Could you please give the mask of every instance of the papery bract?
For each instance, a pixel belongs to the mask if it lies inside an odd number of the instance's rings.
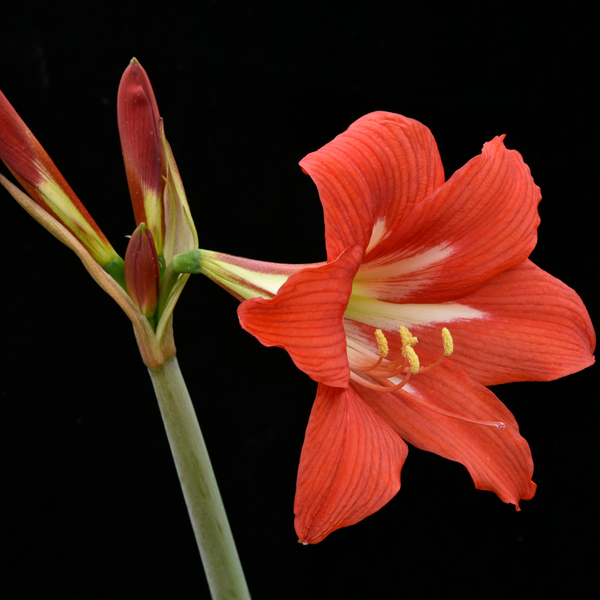
[[[295,504],[297,534],[303,543],[316,543],[338,528],[351,525],[379,509],[398,491],[408,443],[464,464],[479,489],[494,491],[503,501],[517,505],[535,494],[532,454],[511,413],[485,385],[522,380],[552,380],[592,365],[595,336],[587,311],[575,292],[527,260],[537,241],[539,191],[519,153],[505,148],[502,137],[497,137],[446,182],[435,140],[425,125],[396,114],[377,112],[359,119],[343,134],[299,163],[316,183],[324,209],[327,262],[311,265],[278,265],[199,250],[199,270],[243,301],[238,309],[240,324],[264,345],[284,347],[296,365],[319,384],[301,456]],[[390,347],[387,359],[380,352],[374,330],[382,330]],[[415,353],[415,368],[407,359]]]

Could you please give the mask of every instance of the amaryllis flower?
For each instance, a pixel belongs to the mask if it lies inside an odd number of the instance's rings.
[[[238,309],[240,324],[265,345],[285,348],[296,365],[319,384],[301,455],[295,500],[296,532],[303,543],[318,543],[334,530],[356,523],[384,506],[398,491],[408,443],[465,465],[478,489],[494,491],[504,502],[516,504],[535,495],[532,454],[512,414],[486,386],[515,381],[556,379],[592,365],[595,336],[587,311],[575,292],[527,260],[536,243],[540,194],[519,152],[506,149],[501,136],[485,144],[481,153],[445,181],[437,146],[429,130],[419,122],[395,114],[376,112],[359,119],[344,133],[299,163],[317,185],[324,211],[327,263],[304,265],[277,265],[200,250],[198,269],[243,301]]]
[[[28,213],[78,255],[92,276],[106,292],[114,298],[132,321],[143,360],[148,366],[157,367],[175,354],[172,332],[172,312],[188,276],[175,273],[169,267],[174,255],[197,248],[197,236],[179,174],[170,147],[165,138],[163,124],[148,76],[137,60],[133,59],[123,75],[118,94],[118,124],[128,180],[137,228],[131,237],[125,260],[119,256],[43,148],[0,91],[0,157],[27,193],[0,174],[0,182]]]

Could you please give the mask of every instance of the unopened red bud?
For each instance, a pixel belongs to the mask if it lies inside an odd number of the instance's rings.
[[[163,210],[163,193],[165,185],[166,167],[162,155],[159,128],[159,111],[150,81],[145,71],[136,59],[132,59],[121,80],[117,100],[117,111],[119,132],[130,193],[137,225],[144,222],[153,233],[156,249],[162,256],[165,224]]]
[[[125,277],[128,293],[138,307],[148,319],[152,318],[156,311],[159,287],[159,265],[157,253],[151,231],[142,222],[134,232],[129,242],[125,257]]]

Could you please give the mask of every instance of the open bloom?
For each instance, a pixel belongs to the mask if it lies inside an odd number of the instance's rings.
[[[197,248],[197,236],[179,174],[169,145],[165,138],[163,124],[148,76],[137,60],[133,59],[123,75],[118,92],[118,120],[121,143],[137,228],[132,237],[125,261],[119,256],[43,148],[0,91],[0,157],[27,193],[0,174],[0,182],[29,214],[78,255],[94,279],[121,307],[132,321],[143,360],[148,366],[156,367],[175,354],[172,332],[172,312],[188,276],[175,273],[169,267],[174,255]]]
[[[237,310],[242,326],[265,345],[285,348],[299,369],[319,383],[301,455],[295,500],[296,532],[303,543],[317,543],[334,530],[356,523],[385,505],[400,489],[400,472],[407,455],[407,442],[465,465],[478,489],[492,490],[507,504],[534,497],[532,454],[512,414],[486,386],[512,381],[556,379],[592,365],[595,336],[587,311],[575,292],[527,260],[537,241],[539,191],[519,153],[505,148],[502,136],[484,145],[483,151],[446,181],[434,137],[424,125],[396,114],[378,112],[364,116],[326,146],[304,158],[300,164],[316,183],[324,209],[327,262],[308,265],[277,265],[200,250],[198,269],[243,301]]]

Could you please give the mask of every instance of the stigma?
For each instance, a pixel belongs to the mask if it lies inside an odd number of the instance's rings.
[[[400,326],[398,331],[402,341],[402,345],[399,358],[388,360],[389,350],[389,345],[384,333],[381,329],[376,329],[374,333],[380,357],[372,364],[364,366],[351,366],[350,379],[355,383],[373,391],[387,393],[398,391],[406,385],[412,377],[431,371],[440,365],[444,359],[452,354],[454,350],[454,342],[449,330],[445,327],[441,329],[442,345],[443,351],[437,360],[426,366],[421,366],[419,358],[414,348],[418,341],[405,326]],[[478,420],[445,410],[426,402],[413,394],[408,394],[409,399],[427,409],[442,415],[483,426],[489,426],[503,429],[507,426],[503,422]]]

